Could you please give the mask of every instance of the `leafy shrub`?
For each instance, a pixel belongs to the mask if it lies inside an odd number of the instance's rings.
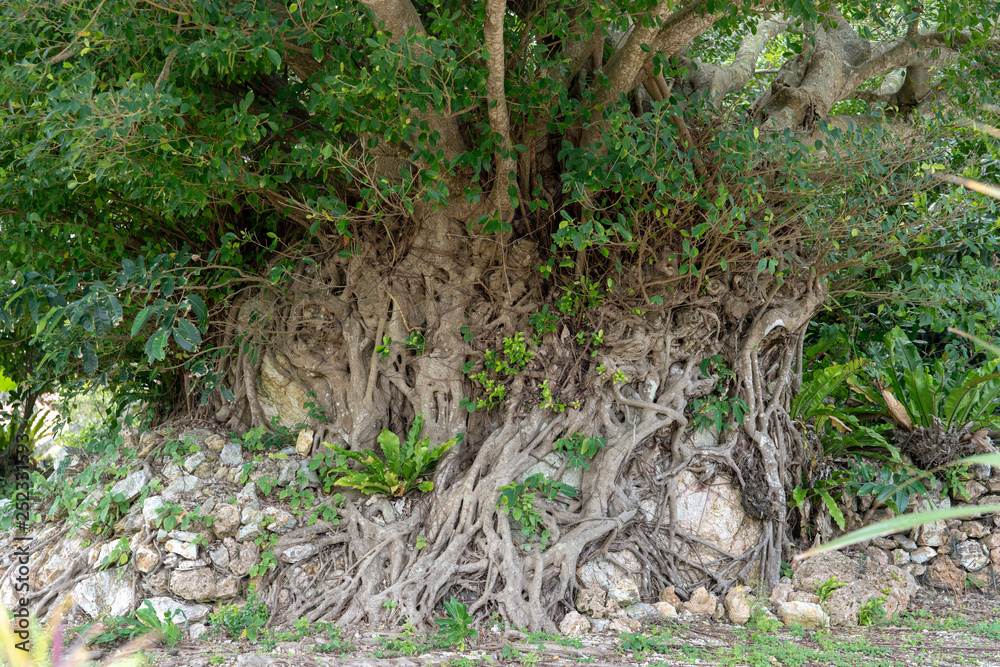
[[[771,634],[776,632],[783,627],[783,623],[775,617],[768,615],[768,611],[765,605],[757,603],[751,606],[751,615],[746,624],[748,628],[754,629],[764,634]]]
[[[63,609],[59,609],[50,619],[46,627],[41,629],[35,618],[19,620],[12,626],[7,610],[0,610],[0,663],[12,667],[76,667],[91,663],[87,644],[91,637],[86,634],[71,648],[66,646],[66,629],[62,621]],[[147,627],[144,632],[138,633],[144,637],[118,650],[115,661],[107,663],[107,667],[136,667],[147,664],[145,659],[135,653],[143,646],[151,644],[158,629]]]
[[[865,626],[874,625],[884,620],[887,615],[884,605],[887,596],[870,597],[862,606],[857,613],[857,621],[859,626]]]
[[[623,633],[618,637],[623,641],[618,647],[618,652],[630,652],[637,656],[650,651],[658,653],[667,653],[669,650],[668,640],[670,639],[669,634],[666,636],[648,636],[641,633],[633,633],[629,634]]]
[[[844,408],[831,397],[846,384],[852,386],[857,383],[852,382],[869,361],[862,359],[855,359],[845,364],[836,364],[814,371],[809,379],[804,381],[801,390],[792,403],[791,417],[806,422],[812,422],[816,433],[822,441],[824,452],[829,455],[840,455],[853,452],[888,452],[889,457],[896,462],[900,460],[899,450],[885,439],[883,432],[889,428],[867,423],[860,418],[856,410]]]
[[[820,585],[817,589],[816,592],[819,598],[820,602],[825,602],[832,594],[836,590],[847,585],[846,583],[839,582],[833,576]]]
[[[1000,360],[991,360],[979,367],[963,368],[964,360],[946,354],[929,364],[925,363],[915,345],[900,328],[895,327],[884,336],[885,359],[874,368],[877,375],[888,379],[888,386],[883,386],[878,379],[870,384],[857,387],[858,392],[885,411],[886,416],[909,431],[914,426],[930,427],[935,417],[948,426],[970,422],[982,424],[994,424],[992,413],[1000,393]]]
[[[549,480],[540,472],[525,479],[524,483],[512,484],[501,487],[497,508],[506,515],[510,515],[519,525],[522,533],[526,538],[539,537],[542,549],[547,545],[550,531],[544,528],[541,514],[535,506],[535,491],[542,491],[550,500],[560,493],[568,497],[574,497],[577,489],[565,484]],[[530,545],[525,545],[525,550],[530,550]]]
[[[162,621],[147,599],[144,605],[128,616],[110,616],[103,619],[103,629],[89,643],[98,645],[105,644],[116,645],[123,641],[130,641],[149,633],[156,633],[167,646],[176,646],[183,637],[183,632],[176,622],[186,622],[183,612],[178,610],[168,613]],[[84,634],[92,627],[101,627],[92,623],[82,627]]]
[[[908,508],[910,496],[917,494],[927,494],[928,490],[920,479],[914,477],[912,468],[899,471],[892,471],[885,467],[878,468],[870,464],[857,460],[852,468],[848,485],[848,492],[858,496],[874,495],[876,503],[884,503],[897,514],[902,514]]]
[[[243,448],[252,451],[277,450],[296,443],[297,431],[281,424],[276,415],[271,421],[271,432],[262,427],[250,428],[240,439],[234,434],[230,435],[234,442],[241,439]],[[303,424],[296,424],[296,428],[301,428]]]
[[[88,509],[93,511],[92,517],[93,521],[90,530],[96,534],[113,535],[114,531],[113,525],[129,510],[131,503],[122,493],[111,493],[110,491],[97,498],[95,505]]]
[[[36,443],[42,438],[50,434],[50,430],[46,422],[49,412],[45,410],[32,413],[23,427],[23,437],[28,451],[33,452]],[[11,449],[14,445],[18,434],[22,429],[23,419],[18,418],[17,414],[10,414],[8,423],[0,428],[0,455],[3,455],[3,460],[8,460],[12,455]]]
[[[328,471],[328,474],[342,474],[333,484],[358,489],[367,494],[378,493],[399,497],[415,488],[426,493],[433,489],[433,482],[422,478],[429,472],[446,451],[463,440],[465,435],[460,434],[432,448],[429,438],[419,439],[423,426],[423,414],[419,413],[413,423],[406,440],[401,443],[399,437],[387,429],[383,430],[377,439],[386,461],[381,460],[373,451],[356,452],[348,450],[338,445],[324,444],[328,448],[363,465],[367,471],[353,471],[344,466],[339,466]]]
[[[898,514],[905,512],[913,495],[928,493],[919,470],[907,464],[899,449],[885,438],[895,427],[908,432],[932,426],[973,423],[989,424],[995,419],[992,414],[1000,389],[1000,359],[969,368],[967,358],[952,351],[931,362],[924,362],[916,346],[898,326],[884,335],[880,344],[872,345],[869,352],[873,360],[858,357],[847,362],[814,369],[793,401],[791,415],[805,422],[811,421],[827,456],[855,455],[850,469],[829,471],[823,478],[805,481],[793,491],[793,501],[801,513],[808,513],[808,506],[824,507],[842,530],[846,521],[834,498],[842,492],[854,496],[874,495],[874,507],[883,503]],[[947,493],[964,494],[965,471],[960,467],[951,468],[938,465],[960,451],[947,454],[945,448],[937,447],[937,437],[908,437],[905,452],[924,468],[933,469],[942,479]],[[830,338],[816,345],[806,356],[824,353],[832,344]]]
[[[1000,641],[1000,620],[993,620],[991,621],[984,621],[977,624],[972,628],[972,632],[987,637],[987,638]]]
[[[248,594],[246,603],[242,606],[226,605],[218,612],[211,615],[212,626],[221,626],[231,638],[236,639],[248,638],[252,641],[256,641],[260,633],[260,629],[266,624],[271,614],[264,601],[259,598],[255,590],[251,589]]]
[[[468,614],[467,607],[452,596],[449,601],[444,603],[444,608],[449,617],[441,619],[436,619],[435,623],[440,627],[438,637],[450,645],[457,644],[460,651],[464,651],[466,639],[477,637],[478,632],[472,626],[473,618]]]
[[[506,385],[504,381],[525,369],[534,358],[534,353],[529,349],[525,334],[519,331],[513,337],[504,337],[502,355],[490,349],[484,353],[483,370],[469,376],[473,381],[480,385],[486,396],[475,401],[465,398],[461,403],[470,413],[479,408],[493,409],[506,399]],[[463,365],[463,372],[470,373],[474,365],[472,360]]]
[[[564,453],[567,457],[567,465],[572,468],[589,469],[589,461],[606,446],[607,442],[606,438],[600,436],[592,437],[585,437],[581,432],[574,432],[556,440],[553,447],[554,451]]]

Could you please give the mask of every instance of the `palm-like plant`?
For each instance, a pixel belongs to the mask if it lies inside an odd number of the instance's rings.
[[[792,559],[796,562],[821,553],[842,548],[878,537],[902,532],[927,523],[951,519],[966,518],[1000,512],[1000,505],[969,505],[904,514],[885,521],[870,525],[797,555]],[[1000,468],[1000,453],[984,453],[953,461],[944,465],[951,466],[982,464]],[[986,350],[996,358],[1000,360],[1000,348],[965,332],[951,328],[951,332],[969,339]],[[937,471],[928,470],[899,484],[899,488],[904,487]]]
[[[993,359],[976,368],[960,368],[954,360],[942,358],[927,364],[904,332],[896,327],[884,337],[886,359],[878,369],[879,377],[869,383],[848,380],[852,389],[870,404],[861,408],[883,416],[897,426],[895,438],[901,450],[909,454],[923,470],[931,469],[965,456],[996,451],[982,427],[995,423],[994,410],[1000,395],[1000,359]]]

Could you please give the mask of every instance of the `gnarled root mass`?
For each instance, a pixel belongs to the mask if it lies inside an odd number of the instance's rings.
[[[436,443],[463,432],[467,438],[436,466],[433,491],[390,502],[348,494],[337,525],[319,524],[293,539],[318,541],[326,547],[318,571],[279,567],[264,582],[285,618],[338,619],[344,623],[408,620],[427,625],[441,601],[455,595],[479,615],[497,612],[516,627],[547,630],[572,605],[578,565],[595,555],[628,548],[650,565],[643,573],[644,597],[670,582],[684,595],[701,583],[721,592],[737,581],[760,577],[775,584],[785,543],[786,490],[792,487],[805,448],[788,415],[790,397],[800,374],[803,329],[824,297],[823,286],[803,272],[779,282],[769,274],[733,273],[708,285],[661,268],[659,276],[637,275],[634,288],[663,306],[639,312],[624,299],[577,309],[547,331],[532,314],[556,311],[557,300],[571,289],[549,293],[535,270],[539,253],[528,238],[506,245],[467,236],[463,222],[429,211],[420,230],[375,254],[342,258],[334,248],[314,251],[315,263],[303,264],[292,292],[260,294],[244,302],[230,332],[259,344],[244,347],[229,373],[239,401],[214,406],[232,427],[266,423],[258,376],[265,361],[325,409],[326,419],[312,423],[317,439],[357,449],[371,448],[381,428],[402,432],[420,412],[427,422],[424,434]],[[534,506],[548,535],[544,548],[497,506],[502,487],[524,481],[526,472],[555,451],[559,439],[575,433],[606,439],[606,445],[588,464],[574,498],[535,493]],[[705,542],[673,520],[692,473],[702,485],[722,473],[738,482],[747,514],[761,523],[756,543],[741,553],[730,553]],[[484,351],[497,350],[521,331],[533,356],[523,369],[496,376],[505,385],[506,399],[499,408],[468,411],[461,399],[485,393],[469,376],[483,369]],[[694,414],[711,421],[721,409],[725,425],[716,443],[696,445],[691,440]],[[566,458],[550,457],[549,477],[566,480]],[[733,414],[741,400],[742,424]]]

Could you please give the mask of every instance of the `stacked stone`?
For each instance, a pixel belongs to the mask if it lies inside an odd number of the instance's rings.
[[[861,564],[860,560],[835,552],[820,555],[803,562],[796,571],[793,579],[786,578],[770,592],[770,598],[758,597],[741,585],[729,590],[721,604],[716,596],[702,587],[695,590],[687,601],[681,601],[672,585],[663,590],[655,604],[639,602],[638,575],[624,567],[636,563],[632,552],[622,551],[584,564],[578,571],[578,578],[591,587],[578,591],[575,609],[564,618],[560,628],[564,633],[575,636],[589,631],[636,632],[643,623],[669,619],[679,622],[727,619],[736,624],[743,625],[754,615],[780,620],[787,625],[810,627],[857,626],[859,612],[874,598],[882,600],[882,607],[889,619],[904,610],[917,590],[917,583],[906,570],[892,565]],[[821,597],[821,593],[831,579],[839,585]]]
[[[879,565],[892,564],[903,568],[929,586],[946,590],[963,590],[970,578],[986,586],[991,586],[1000,581],[1000,512],[967,520],[957,519],[927,523],[907,532],[874,539],[862,549],[866,557]],[[914,511],[966,506],[1000,505],[1000,469],[991,470],[985,466],[977,466],[977,479],[969,480],[954,497],[934,497],[931,501],[921,499],[915,503]]]
[[[319,548],[311,541],[292,539],[301,521],[287,509],[263,503],[257,493],[256,482],[267,475],[276,481],[275,488],[295,484],[302,488],[319,486],[318,476],[307,468],[313,433],[304,431],[295,446],[281,451],[278,459],[252,463],[247,484],[238,484],[245,473],[242,447],[208,430],[194,429],[171,438],[164,432],[142,434],[136,445],[142,457],[169,438],[198,444],[198,451],[178,461],[164,455],[152,461],[166,479],[166,488],[138,503],[139,494],[153,481],[146,470],[136,470],[112,487],[111,494],[120,494],[128,501],[135,501],[127,515],[115,524],[111,538],[89,534],[87,521],[95,519],[94,509],[106,493],[96,489],[80,505],[86,508],[80,529],[31,557],[30,586],[35,591],[50,585],[75,564],[93,572],[63,595],[88,616],[125,615],[148,600],[162,617],[173,611],[181,611],[193,636],[202,632],[210,607],[203,604],[229,600],[244,593],[250,570],[261,562],[261,548],[255,540],[270,533],[280,537],[274,553],[283,563],[296,564],[318,554]],[[37,524],[31,536],[34,541],[44,541],[64,529],[68,516],[61,505],[47,523]],[[176,505],[182,514],[173,514],[178,520],[190,514],[193,518],[187,530],[160,528],[165,510],[173,510]],[[121,576],[115,560],[123,555],[120,539],[128,540],[127,567],[135,569],[139,577]],[[10,577],[0,583],[0,601],[10,610],[16,603]],[[290,582],[308,580],[312,564],[304,562],[291,570]],[[280,597],[291,600],[290,590],[283,590]],[[0,553],[13,553],[13,549],[0,546]]]

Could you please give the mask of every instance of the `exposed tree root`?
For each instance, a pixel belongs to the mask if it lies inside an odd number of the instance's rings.
[[[405,256],[391,272],[376,264],[367,271],[334,255],[304,270],[295,292],[276,298],[263,295],[246,301],[239,322],[270,321],[270,328],[251,334],[269,346],[254,356],[252,345],[242,350],[232,369],[247,425],[265,422],[259,400],[259,369],[265,360],[283,376],[316,395],[329,420],[312,424],[322,440],[369,448],[382,427],[402,432],[419,411],[428,419],[428,434],[435,442],[465,431],[468,440],[439,463],[432,494],[406,499],[404,516],[372,516],[363,497],[349,496],[338,524],[308,536],[342,555],[342,568],[330,565],[307,586],[296,586],[281,618],[337,619],[343,623],[400,621],[429,624],[440,601],[455,594],[475,613],[497,612],[514,626],[547,630],[572,605],[578,565],[597,554],[629,549],[652,566],[643,571],[643,595],[653,596],[670,582],[683,594],[703,583],[719,592],[754,575],[775,583],[785,541],[785,490],[796,473],[799,439],[787,414],[805,325],[823,297],[821,288],[804,283],[740,291],[738,280],[726,291],[665,310],[650,321],[606,309],[600,316],[605,338],[594,359],[579,355],[564,335],[548,334],[536,350],[537,366],[509,379],[507,407],[502,414],[465,411],[458,402],[475,391],[460,368],[481,349],[498,349],[501,336],[528,329],[525,317],[540,308],[539,286],[530,280],[531,252],[508,264],[485,294],[506,293],[500,302],[483,297],[480,265],[491,260],[487,247],[459,262],[452,241],[440,236],[395,251]],[[551,453],[558,438],[574,432],[606,438],[607,444],[583,475],[581,494],[569,501],[535,500],[550,536],[548,548],[525,550],[518,526],[497,507],[501,487],[522,480],[527,470]],[[751,498],[745,504],[764,525],[758,542],[744,553],[729,553],[678,527],[669,517],[677,515],[678,475],[693,469],[708,483],[718,472],[732,476]],[[743,398],[748,409],[741,426],[710,448],[690,445],[689,402],[717,390]],[[578,405],[559,413],[540,407],[532,377],[558,380],[560,396],[580,396]],[[719,353],[737,377],[725,387],[714,374],[702,375],[702,360]],[[759,308],[750,323],[718,309],[730,294]],[[285,567],[264,582],[271,600],[292,585]],[[422,354],[397,343],[419,329],[428,343]],[[594,376],[597,361],[608,375],[621,370],[629,381],[614,382]],[[386,360],[373,351],[384,335],[395,341]],[[638,507],[653,498],[657,509],[652,521]],[[478,345],[466,343],[462,333],[474,330]]]

